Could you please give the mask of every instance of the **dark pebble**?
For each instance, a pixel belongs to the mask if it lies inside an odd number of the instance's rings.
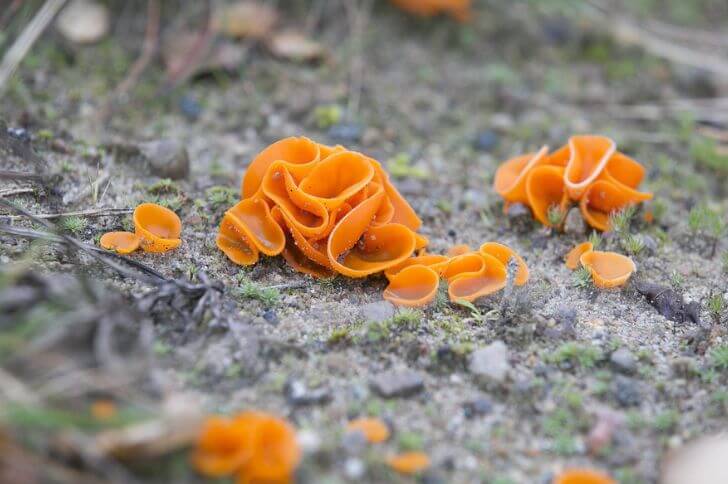
[[[641,393],[637,381],[631,378],[619,375],[614,380],[614,395],[619,404],[625,407],[640,405],[641,400]]]
[[[360,141],[363,132],[363,128],[360,124],[344,122],[345,123],[338,123],[330,127],[327,133],[328,138],[333,142],[344,143],[355,143]]]
[[[673,289],[667,286],[646,282],[638,282],[635,286],[638,292],[644,296],[649,304],[653,306],[661,315],[670,320],[680,323],[691,321],[700,325],[699,310],[699,304],[694,302],[686,304],[682,296],[677,294]]]
[[[262,316],[267,322],[271,324],[276,325],[279,323],[279,319],[276,312],[270,309],[263,312]]]
[[[492,130],[486,130],[477,134],[475,139],[473,145],[476,150],[485,151],[489,151],[495,148],[499,142],[499,138],[497,133]]]
[[[467,402],[463,403],[463,408],[465,417],[469,419],[479,416],[483,416],[488,414],[492,412],[493,406],[492,402],[488,399],[483,397]]]
[[[179,108],[181,112],[186,119],[190,121],[196,121],[202,113],[202,108],[196,97],[191,94],[187,93],[182,96],[179,101]]]
[[[549,43],[556,45],[562,45],[567,43],[572,39],[573,34],[570,22],[566,19],[562,17],[551,17],[542,21],[542,29],[544,36]]]
[[[302,381],[296,380],[289,380],[284,387],[284,392],[288,401],[292,404],[297,406],[314,405],[326,403],[330,401],[331,395],[328,389],[323,387],[313,389],[309,389]]]
[[[7,128],[7,133],[9,136],[21,141],[26,142],[26,143],[31,141],[31,137],[29,133],[26,129],[22,128]]]

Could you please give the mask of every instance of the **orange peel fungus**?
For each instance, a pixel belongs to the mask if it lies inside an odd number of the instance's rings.
[[[401,474],[412,475],[420,473],[430,467],[430,459],[424,452],[412,451],[391,456],[387,459],[387,463],[392,469]]]
[[[466,22],[470,20],[472,16],[472,8],[471,6],[472,0],[389,0],[396,6],[405,12],[424,17],[431,17],[442,13],[448,15],[461,22]]]
[[[139,248],[141,240],[135,233],[122,231],[114,231],[105,233],[100,239],[98,244],[105,249],[114,251],[120,254],[128,254],[133,252]]]
[[[162,253],[177,248],[181,243],[180,235],[181,233],[181,222],[176,213],[165,207],[152,203],[142,203],[135,208],[133,215],[133,220],[135,228],[135,233],[141,240],[140,246],[145,252]]]
[[[616,484],[616,481],[604,474],[598,471],[590,469],[568,469],[553,478],[552,484]]]
[[[566,145],[550,154],[546,145],[537,152],[513,158],[502,163],[496,172],[493,187],[507,203],[522,203],[530,207],[535,218],[544,225],[551,226],[547,212],[555,207],[565,214],[571,203],[577,203],[586,222],[594,228],[604,231],[610,229],[610,214],[627,206],[651,199],[654,194],[637,190],[645,176],[645,169],[641,164],[617,150],[616,144],[609,137],[594,135],[578,135],[571,137]]]
[[[252,482],[287,483],[292,481],[293,474],[301,459],[301,450],[297,442],[295,430],[285,421],[263,412],[248,411],[239,414],[232,418],[217,416],[208,418],[202,429],[191,457],[192,463],[198,472],[208,477],[219,478],[235,474],[240,482]]]
[[[380,443],[386,441],[390,435],[389,427],[382,420],[375,418],[359,418],[349,422],[347,426],[347,432],[361,432],[369,443]]]
[[[274,143],[257,155],[246,171],[241,186],[241,201],[225,212],[216,240],[217,246],[237,265],[252,265],[258,261],[261,253],[268,256],[282,255],[295,270],[317,277],[327,277],[337,273],[353,278],[366,277],[398,265],[427,244],[427,239],[416,233],[422,222],[391,182],[388,175],[378,162],[360,153],[348,150],[341,146],[331,147],[317,143],[305,137],[291,137]]]
[[[565,264],[569,269],[573,270],[577,269],[580,265],[588,269],[591,274],[594,285],[600,288],[612,288],[625,285],[631,276],[636,270],[636,266],[633,260],[626,256],[614,252],[602,251],[594,251],[592,242],[584,242],[571,249],[565,258]]]

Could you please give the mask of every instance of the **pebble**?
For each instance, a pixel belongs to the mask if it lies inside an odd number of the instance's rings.
[[[619,404],[625,407],[639,405],[641,401],[641,395],[637,381],[632,378],[620,375],[618,375],[614,380],[613,389],[614,395]]]
[[[331,394],[328,388],[322,387],[310,389],[301,380],[289,380],[284,387],[284,392],[289,402],[294,405],[299,406],[323,404],[329,402],[331,399]]]
[[[376,301],[378,302],[367,303],[360,308],[360,315],[365,321],[372,322],[382,322],[391,319],[395,313],[395,308],[393,304],[388,301]]]
[[[376,393],[385,398],[403,397],[407,397],[418,393],[424,389],[424,380],[421,373],[408,369],[402,370],[391,370],[380,373],[373,378],[370,383],[372,388]]]
[[[344,468],[344,472],[347,477],[352,480],[357,480],[363,477],[365,470],[366,470],[364,462],[360,459],[356,458],[349,458],[345,460]]]
[[[491,400],[485,397],[480,397],[470,401],[463,403],[464,416],[469,419],[476,417],[486,415],[492,412],[493,406]]]
[[[508,360],[508,349],[502,341],[498,340],[485,347],[476,350],[472,353],[469,366],[469,370],[477,377],[491,382],[500,383],[504,382],[509,373],[510,367]]]
[[[179,100],[179,108],[184,117],[188,120],[193,122],[197,120],[200,116],[202,112],[202,108],[200,104],[197,100],[195,96],[189,93],[185,93]]]
[[[335,124],[329,128],[327,135],[330,140],[337,143],[356,143],[360,141],[363,133],[363,128],[359,123],[344,122]]]
[[[651,236],[647,234],[642,234],[641,237],[644,247],[644,251],[649,255],[653,255],[657,252],[658,246],[657,241]]]
[[[359,455],[364,452],[368,445],[367,439],[364,433],[360,431],[346,431],[343,436],[341,443],[344,450],[347,454],[352,456]]]
[[[611,364],[619,371],[626,374],[633,374],[637,369],[637,360],[632,352],[627,348],[621,347],[613,352],[610,357]]]
[[[499,141],[498,135],[495,131],[487,129],[477,134],[474,141],[473,146],[476,150],[485,151],[490,151],[496,147]]]
[[[580,209],[577,207],[572,207],[569,211],[565,219],[564,226],[564,232],[568,234],[575,235],[583,235],[586,230],[586,224],[581,213]]]
[[[273,325],[277,325],[279,322],[279,318],[277,314],[274,310],[270,309],[267,310],[262,313],[263,320],[264,319],[269,323]]]
[[[153,174],[163,178],[182,179],[188,176],[190,169],[190,165],[189,156],[186,148],[181,142],[171,139],[161,139],[141,144],[139,148],[149,164],[151,170]]]
[[[90,44],[98,42],[108,33],[110,24],[109,12],[106,6],[102,4],[88,0],[74,0],[61,11],[56,20],[56,26],[60,33],[68,40],[77,44]]]

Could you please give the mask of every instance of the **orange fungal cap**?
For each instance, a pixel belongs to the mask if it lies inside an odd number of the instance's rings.
[[[551,226],[548,215],[549,209],[555,206],[565,212],[568,202],[568,197],[566,194],[564,186],[564,168],[553,165],[543,165],[534,168],[529,174],[526,181],[526,191],[529,204],[533,212],[535,218],[544,225]]]
[[[516,253],[513,249],[503,244],[495,242],[485,242],[478,250],[483,254],[491,255],[497,259],[507,268],[510,259],[514,258],[518,266],[514,281],[515,285],[520,286],[526,284],[529,279],[529,270],[527,265],[521,256]]]
[[[181,243],[180,237],[181,231],[181,222],[178,216],[172,211],[165,207],[152,203],[142,203],[135,208],[133,215],[133,220],[135,227],[135,233],[141,239],[140,244],[141,248],[145,251],[159,253],[168,251],[177,248]]]
[[[270,256],[278,255],[285,247],[285,235],[283,231],[273,218],[267,203],[262,199],[244,199],[228,210],[225,215],[229,220],[248,242],[254,245],[258,251]]]
[[[415,265],[423,265],[431,268],[440,274],[450,260],[448,256],[433,254],[424,254],[418,256],[407,258],[402,263],[384,270],[385,277],[391,281],[391,278],[407,267]]]
[[[565,258],[565,264],[568,269],[573,270],[577,269],[580,264],[580,260],[581,256],[585,253],[593,250],[593,244],[590,242],[584,242],[571,249],[568,253]]]
[[[570,156],[564,176],[566,189],[570,197],[574,200],[579,200],[588,186],[597,179],[616,150],[616,145],[613,140],[605,136],[593,135],[579,135],[570,137],[568,144],[570,152]]]
[[[139,248],[141,240],[139,236],[132,232],[118,231],[113,232],[107,232],[101,237],[99,243],[102,248],[114,251],[120,254],[128,254],[133,252]]]
[[[383,294],[383,298],[398,306],[418,307],[426,305],[435,299],[439,285],[439,276],[432,268],[422,265],[413,265],[403,269],[390,278],[390,282]]]
[[[611,288],[621,286],[625,284],[636,269],[634,262],[629,257],[613,252],[593,251],[589,251],[582,254],[580,258],[581,264],[590,270],[594,284],[600,288]]]
[[[253,433],[250,427],[223,417],[210,417],[204,424],[191,459],[193,465],[198,472],[209,477],[223,477],[233,474],[249,461],[253,454]]]
[[[409,475],[417,474],[425,470],[430,467],[430,458],[423,452],[414,451],[412,452],[406,452],[389,457],[387,460],[388,465],[394,470],[399,473]]]
[[[390,435],[389,427],[381,419],[375,418],[359,418],[349,422],[347,426],[347,432],[358,431],[363,433],[369,443],[380,443],[386,441]]]
[[[529,173],[537,166],[547,161],[548,146],[543,145],[538,152],[528,154],[516,157],[506,161],[499,166],[496,172],[494,180],[494,189],[499,194],[508,202],[515,203],[515,202],[528,203],[528,198],[526,190],[526,179]]]
[[[471,302],[477,299],[494,293],[504,288],[507,282],[507,272],[505,266],[496,258],[488,254],[479,253],[479,256],[483,258],[484,263],[484,267],[476,273],[467,273],[456,276],[450,279],[448,293],[451,301],[465,300]]]
[[[248,482],[289,482],[302,457],[302,452],[297,440],[295,430],[285,421],[266,414],[261,414],[256,420],[252,434],[251,443],[252,452],[250,457],[240,470],[239,481]]]
[[[621,188],[617,184],[604,180],[598,180],[588,187],[580,201],[580,210],[585,220],[590,226],[603,231],[609,230],[610,226],[610,214],[623,208],[636,201],[632,198],[631,193]]]
[[[299,180],[310,171],[312,165],[319,161],[321,153],[321,146],[305,137],[290,137],[278,141],[269,146],[258,154],[248,167],[241,185],[241,198],[249,198],[256,194],[270,165],[277,160],[284,160],[295,178]]]
[[[568,469],[553,478],[552,484],[617,484],[615,480],[604,474],[598,471],[590,469]]]

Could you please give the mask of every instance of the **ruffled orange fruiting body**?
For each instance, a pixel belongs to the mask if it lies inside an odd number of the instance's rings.
[[[407,452],[393,456],[388,458],[387,463],[394,470],[402,474],[410,475],[419,473],[430,467],[430,460],[426,453],[414,451],[416,452]]]
[[[101,421],[107,421],[113,419],[117,415],[118,411],[116,405],[112,400],[104,399],[100,399],[93,402],[90,409],[90,412],[94,419]]]
[[[553,479],[553,484],[616,484],[616,481],[604,474],[598,471],[589,469],[569,469],[562,472]]]
[[[133,218],[136,234],[141,240],[140,246],[144,251],[159,253],[168,251],[177,248],[181,243],[180,237],[181,231],[181,222],[178,216],[172,211],[159,205],[151,203],[143,203],[136,207],[133,214]]]
[[[326,277],[337,273],[350,277],[363,277],[387,270],[400,264],[427,244],[427,239],[416,233],[422,222],[390,181],[389,177],[378,162],[360,153],[347,150],[341,146],[331,147],[301,137],[280,140],[262,151],[249,166],[241,186],[242,200],[225,213],[216,241],[218,246],[235,264],[248,265],[256,263],[261,253],[270,256],[281,254],[294,269],[318,277]]]
[[[460,300],[472,301],[494,293],[504,288],[507,282],[507,266],[510,260],[514,259],[517,267],[514,279],[515,285],[523,285],[528,281],[529,271],[525,261],[512,249],[505,245],[493,242],[486,242],[477,250],[450,257],[442,255],[427,254],[406,259],[403,263],[384,272],[390,283],[385,290],[384,297],[395,304],[407,306],[422,306],[435,299],[439,284],[438,275],[449,283],[448,294],[452,302]]]
[[[369,443],[380,443],[386,441],[390,435],[390,431],[387,425],[382,420],[375,418],[361,418],[350,421],[347,427],[347,431],[361,431]]]
[[[452,257],[465,254],[472,251],[471,247],[467,244],[459,244],[449,248],[446,253],[447,256]]]
[[[301,459],[301,451],[296,439],[295,431],[288,423],[271,415],[261,412],[244,412],[231,419],[220,417],[212,417],[207,420],[198,439],[196,447],[192,455],[192,462],[198,472],[210,477],[221,477],[237,474],[238,482],[252,483],[256,482],[277,483],[291,483],[292,476]]]
[[[645,170],[638,162],[618,151],[614,142],[605,136],[580,135],[571,137],[566,145],[550,154],[547,147],[542,147],[540,151],[511,159],[501,164],[496,173],[493,187],[504,199],[507,204],[518,202],[528,205],[539,222],[550,227],[552,222],[548,215],[550,209],[557,208],[565,213],[572,201],[578,203],[584,218],[591,226],[600,230],[608,230],[610,214],[627,206],[651,199],[653,194],[637,191],[645,175]]]
[[[429,17],[444,13],[449,15],[459,21],[464,22],[468,21],[472,17],[471,4],[471,0],[390,0],[394,5],[407,12],[418,16]]]
[[[589,251],[581,254],[580,261],[583,266],[590,270],[595,286],[602,288],[611,288],[621,286],[625,284],[636,269],[634,262],[629,257],[613,252],[593,251]]]
[[[133,252],[139,248],[141,240],[139,236],[134,233],[122,231],[117,231],[115,232],[107,232],[101,237],[99,243],[101,247],[108,250],[112,250],[120,254],[128,254]]]
[[[585,253],[593,250],[593,244],[590,242],[585,242],[576,246],[572,249],[568,253],[565,258],[565,264],[568,269],[573,270],[577,269],[580,264],[580,260],[581,256]]]

